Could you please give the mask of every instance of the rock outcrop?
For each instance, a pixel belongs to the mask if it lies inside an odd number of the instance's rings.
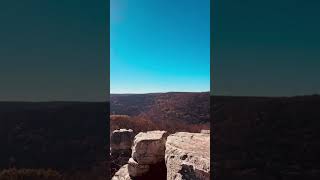
[[[167,180],[180,180],[184,179],[203,180],[210,180],[210,134],[206,133],[195,133],[179,132],[168,136],[166,143],[165,159],[166,163],[167,171]]]
[[[140,164],[155,164],[163,160],[164,160],[165,148],[166,139],[168,135],[166,131],[151,131],[147,132],[142,132],[136,135],[134,139],[134,142],[132,148],[132,158],[138,162]]]
[[[150,179],[185,180],[210,180],[210,134],[208,131],[200,133],[193,133],[181,132],[173,134],[169,136],[166,131],[150,131],[148,132],[142,132],[135,136],[132,148],[132,155],[127,164],[122,166],[115,174],[111,180],[129,180],[133,179],[138,180]]]
[[[160,163],[164,161],[165,153],[165,145],[168,134],[166,131],[151,131],[147,132],[142,132],[135,136],[134,141],[132,148],[132,159],[131,157],[128,163],[129,174],[134,177],[138,176],[142,176],[143,174],[147,173],[150,167],[150,165],[154,165],[158,163]]]

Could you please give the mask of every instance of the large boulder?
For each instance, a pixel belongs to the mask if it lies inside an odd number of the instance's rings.
[[[147,132],[142,132],[136,135],[134,139],[134,142],[132,148],[132,158],[138,163],[142,165],[146,165],[155,164],[160,162],[164,160],[165,150],[165,145],[168,134],[166,131],[149,131]]]
[[[196,133],[178,132],[167,137],[165,155],[165,159],[167,170],[167,180],[180,180],[184,179],[200,180],[210,180],[210,134],[206,133]]]
[[[149,131],[147,132],[142,132],[135,136],[134,141],[132,148],[132,158],[129,159],[128,164],[128,171],[130,175],[130,176],[135,177],[142,176],[147,173],[152,165],[155,165],[164,162],[165,150],[165,144],[168,133],[165,131]]]

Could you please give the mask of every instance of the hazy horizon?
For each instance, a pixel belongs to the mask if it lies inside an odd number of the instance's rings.
[[[277,95],[273,96],[269,95],[241,95],[223,94],[213,94],[209,91],[169,91],[167,92],[156,92],[138,93],[127,92],[121,93],[110,93],[110,95],[137,95],[150,94],[154,94],[171,93],[210,93],[210,96],[218,96],[235,97],[258,97],[275,98],[288,97],[292,97],[307,96],[320,95],[319,93],[303,94],[285,95]]]
[[[166,91],[164,92],[147,92],[143,93],[137,92],[131,92],[115,93],[110,93],[111,95],[114,94],[154,94],[169,93],[210,93],[210,91]]]
[[[320,94],[319,93],[309,94],[300,94],[283,96],[281,95],[276,96],[264,95],[266,96],[260,95],[234,95],[222,94],[218,94],[214,95],[208,91],[198,91],[200,92],[192,91],[194,92],[188,91],[182,92],[174,91],[170,91],[168,92],[159,92],[139,93],[110,93],[110,95],[139,95],[156,94],[175,93],[208,93],[211,95],[209,96],[214,96],[219,97],[217,96],[230,97],[242,97],[255,98],[253,97],[262,98],[288,98],[295,97],[312,96],[317,95],[315,96],[320,96]],[[29,100],[31,101],[25,100],[0,100],[0,103],[107,103],[111,100],[108,99],[104,101],[100,100],[87,101],[67,100],[33,100],[35,101]]]

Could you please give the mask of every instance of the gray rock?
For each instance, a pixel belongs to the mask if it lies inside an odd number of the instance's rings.
[[[204,133],[194,133],[180,132],[171,135],[167,137],[165,156],[165,158],[167,169],[167,180],[185,180],[189,179],[196,180],[210,180],[210,134]]]
[[[122,166],[115,174],[112,180],[131,180],[137,178],[156,178],[160,176],[154,172],[154,168],[165,169],[164,162],[166,166],[167,175],[166,180],[210,180],[210,133],[206,132],[198,133],[193,133],[181,132],[170,135],[169,137],[167,131],[150,131],[148,132],[143,132],[138,134],[134,139],[132,147],[132,157],[128,160],[126,165]],[[163,167],[159,166],[163,163]]]
[[[132,158],[130,158],[128,162],[128,172],[130,176],[134,177],[141,176],[149,171],[150,167],[149,165],[143,165],[139,164]]]
[[[147,132],[142,132],[135,136],[134,141],[132,148],[132,157],[138,164],[143,165],[149,165],[158,163],[164,160],[165,152],[165,145],[168,134],[166,131],[149,131]]]

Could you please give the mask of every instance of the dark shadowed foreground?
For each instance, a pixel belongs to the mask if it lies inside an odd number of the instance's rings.
[[[23,177],[27,179],[56,180],[68,179],[72,180],[99,179],[105,179],[107,171],[106,163],[107,151],[108,116],[109,106],[107,103],[58,102],[29,103],[27,102],[0,102],[0,169],[0,180],[18,180],[14,178]]]
[[[213,115],[213,150],[214,172],[216,179],[231,180],[261,180],[268,179],[272,180],[319,179],[320,175],[320,158],[319,154],[320,150],[320,96],[315,95],[313,96],[307,96],[284,98],[235,97],[210,97],[214,105],[211,110]]]

